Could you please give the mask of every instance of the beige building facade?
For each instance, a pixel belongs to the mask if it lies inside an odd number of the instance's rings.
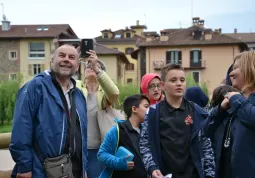
[[[159,73],[161,68],[166,64],[173,63],[181,64],[184,68],[186,72],[192,73],[193,77],[196,82],[206,82],[208,86],[209,92],[211,94],[215,87],[219,85],[222,80],[226,77],[226,73],[229,67],[233,62],[234,57],[239,53],[247,49],[247,45],[241,41],[222,34],[220,29],[215,30],[204,28],[204,21],[194,17],[193,22],[193,26],[185,29],[166,29],[161,31],[161,36],[157,39],[148,41],[139,45],[139,48],[132,53],[132,57],[138,60],[138,79],[138,83],[140,83],[142,76],[147,73]]]

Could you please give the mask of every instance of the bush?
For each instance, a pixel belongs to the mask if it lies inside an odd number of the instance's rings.
[[[203,81],[203,82],[198,83],[196,82],[195,81],[193,77],[192,73],[187,73],[186,78],[186,86],[187,88],[193,86],[200,86],[204,93],[208,96],[209,96],[209,94],[208,83]]]
[[[119,99],[121,107],[122,110],[122,107],[124,100],[127,96],[129,96],[140,93],[140,90],[138,86],[134,84],[122,84],[118,83],[117,86],[118,87],[120,92]],[[115,108],[118,108],[118,104],[115,104]]]
[[[4,80],[0,81],[0,125],[6,124],[4,123],[10,124],[13,118],[13,116],[15,105],[16,97],[18,90],[19,90],[22,79],[21,75],[18,75],[18,76],[17,80]]]

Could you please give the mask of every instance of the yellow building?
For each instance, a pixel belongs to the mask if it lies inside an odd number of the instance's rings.
[[[137,60],[132,58],[130,55],[137,47],[138,44],[146,41],[146,35],[150,34],[149,33],[144,31],[147,27],[144,25],[139,25],[139,21],[137,21],[136,25],[130,27],[130,28],[126,27],[125,29],[121,29],[116,31],[111,31],[111,29],[106,29],[102,31],[101,30],[102,35],[94,39],[98,42],[96,43],[102,44],[110,48],[116,49],[124,53],[125,53],[126,56],[130,63],[125,65],[124,79],[125,83],[130,83],[137,84],[138,80],[138,75]],[[154,33],[152,34],[157,36],[157,32],[151,32]]]
[[[45,70],[50,68],[50,61],[52,52],[59,46],[66,44],[71,44],[75,46],[78,46],[81,40],[77,36],[70,26],[71,25],[66,24],[36,25],[11,25],[10,22],[5,20],[0,27],[0,78],[7,79],[16,79],[18,73],[21,73],[23,77],[24,83],[32,79],[36,75]],[[125,64],[129,64],[129,62],[124,54],[118,50],[110,49],[102,45],[98,45],[98,47],[94,50],[99,52],[99,57],[106,63],[110,77],[114,80],[124,83],[124,68]],[[80,69],[77,78],[82,78],[82,71],[80,67]]]
[[[138,59],[138,68],[140,69],[138,73],[138,83],[144,74],[153,72],[155,73],[159,73],[161,68],[166,64],[171,63],[177,63],[182,65],[186,71],[191,72],[196,82],[207,82],[210,94],[211,94],[215,87],[219,85],[221,81],[225,78],[227,70],[232,63],[235,56],[242,51],[247,49],[247,45],[240,40],[232,38],[221,33],[221,29],[217,29],[215,30],[204,28],[204,20],[200,20],[200,18],[193,18],[193,26],[183,29],[168,29],[162,30],[160,38],[148,41],[139,45],[139,49],[136,50],[131,54],[133,58]]]

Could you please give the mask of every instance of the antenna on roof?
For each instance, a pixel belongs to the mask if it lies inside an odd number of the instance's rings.
[[[0,4],[2,7],[2,15],[3,21],[7,21],[6,15],[4,13],[4,4],[2,3]]]
[[[191,27],[193,24],[193,19],[192,21],[193,17],[193,0],[191,0]]]
[[[145,27],[147,25],[146,22],[146,14],[144,14],[145,22]]]

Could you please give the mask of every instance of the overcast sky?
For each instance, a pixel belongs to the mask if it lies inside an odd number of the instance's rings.
[[[159,32],[161,29],[187,27],[191,25],[191,17],[197,16],[205,20],[206,27],[211,28],[222,28],[223,33],[233,32],[235,27],[240,32],[255,32],[255,0],[131,0],[126,1],[116,0],[73,0],[69,1],[65,0],[45,0],[41,1],[29,0],[0,0],[0,3],[4,3],[4,12],[11,24],[54,24],[65,23],[70,24],[77,35],[81,38],[89,38],[99,36],[101,30],[108,28],[115,30],[126,28],[126,26],[135,25],[136,20],[140,20],[140,24],[146,24],[148,27],[147,31],[155,31]],[[2,9],[0,9],[1,17],[2,20]],[[193,8],[191,8],[191,2],[193,1]]]

